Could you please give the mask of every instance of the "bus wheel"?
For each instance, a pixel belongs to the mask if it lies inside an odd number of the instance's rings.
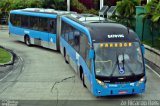
[[[25,36],[25,40],[24,38],[25,43],[27,46],[31,46],[30,36],[29,38],[29,36]]]
[[[82,82],[84,87],[86,88],[85,79],[83,72],[82,73]]]
[[[67,59],[67,58],[66,54],[67,56],[66,51],[64,48],[64,58],[66,63],[68,64],[69,63]]]

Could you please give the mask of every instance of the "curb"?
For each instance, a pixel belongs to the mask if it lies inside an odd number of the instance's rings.
[[[160,50],[158,50],[149,46],[144,44],[145,48],[146,49],[154,53],[155,53],[155,54],[160,56]]]
[[[148,65],[146,64],[145,66],[158,76],[160,79],[160,74]]]
[[[8,26],[6,25],[0,25],[0,30],[8,30]]]
[[[145,59],[145,66],[151,70],[156,74],[159,76],[160,76],[160,67],[155,64],[149,60]]]
[[[160,57],[160,50],[158,50],[147,45],[144,45],[146,50],[145,53],[146,51],[145,55],[145,59],[160,69],[160,63],[159,65]]]
[[[11,60],[9,62],[5,63],[0,63],[0,67],[1,66],[13,65],[15,60],[16,55],[15,54],[14,52],[9,49],[8,49],[4,47],[0,46],[0,48],[4,49],[10,53],[11,55]]]
[[[145,63],[147,64],[146,67],[150,69],[152,71],[159,77],[160,77],[160,65],[158,64],[157,63],[157,58],[160,58],[160,50],[158,50],[149,46],[144,44],[146,50]],[[156,58],[153,57],[156,55]],[[147,56],[151,56],[152,57],[147,57]],[[151,55],[147,55],[147,53],[149,54]]]

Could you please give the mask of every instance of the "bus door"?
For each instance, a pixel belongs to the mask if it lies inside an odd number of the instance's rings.
[[[56,50],[56,35],[57,37],[56,32],[56,19],[49,19],[48,24],[49,22],[49,36],[48,34],[49,38],[49,48]]]
[[[85,54],[86,56],[86,61],[85,59],[86,63],[87,66],[86,69],[87,70],[85,75],[84,78],[85,76],[87,80],[85,80],[85,82],[89,90],[91,90],[91,85],[92,87],[91,83],[92,84],[91,80],[92,82],[91,77],[92,79],[92,74],[91,61],[89,58],[89,52],[90,48],[88,44],[87,45]]]
[[[88,89],[91,90],[91,82],[92,84],[91,80],[92,74],[91,64],[91,60],[89,58],[89,54],[90,46],[88,41],[88,37],[86,35],[82,34],[82,36],[80,38],[80,52],[85,61],[85,64],[83,66],[84,69],[82,70],[84,71],[85,83]]]

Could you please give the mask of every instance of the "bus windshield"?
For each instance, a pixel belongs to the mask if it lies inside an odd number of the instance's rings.
[[[96,43],[94,44],[95,54],[95,70],[96,76],[109,77],[109,78],[114,77],[132,76],[139,75],[144,73],[144,70],[142,56],[139,42],[110,42],[108,43]]]

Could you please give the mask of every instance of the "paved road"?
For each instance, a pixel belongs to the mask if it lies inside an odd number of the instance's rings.
[[[66,100],[104,100],[100,102],[102,103],[106,100],[108,100],[108,105],[122,105],[121,103],[126,100],[160,100],[160,78],[154,73],[151,70],[147,69],[147,78],[148,76],[147,84],[147,88],[145,93],[138,95],[121,96],[107,97],[98,97],[98,98],[91,95],[91,94],[87,89],[83,87],[82,83],[71,67],[65,63],[63,58],[60,53],[59,53],[55,51],[35,46],[31,47],[27,47],[24,43],[16,41],[13,40],[8,37],[7,31],[0,31],[0,45],[1,45],[10,49],[17,53],[19,57],[19,62],[15,64],[18,66],[9,75],[0,82],[0,100],[35,100],[65,100],[64,104],[66,104]],[[62,79],[67,79],[65,80]],[[58,83],[55,82],[60,82]]]

